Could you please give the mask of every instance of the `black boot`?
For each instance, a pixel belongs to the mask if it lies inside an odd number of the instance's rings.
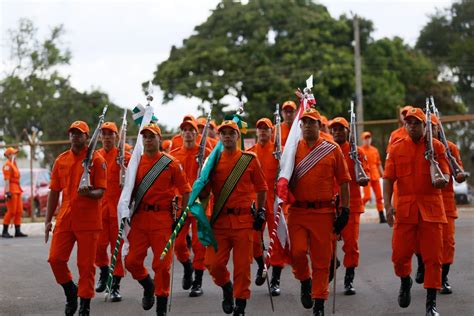
[[[198,297],[202,295],[203,294],[202,285],[203,270],[195,270],[195,275],[194,280],[192,284],[191,291],[189,295],[191,297]]]
[[[156,296],[156,303],[157,301],[156,310],[156,315],[159,316],[166,316],[167,311],[168,297],[162,296]]]
[[[21,232],[20,225],[15,225],[15,237],[28,237],[28,235]]]
[[[313,308],[313,316],[324,316],[324,300],[322,299],[315,299],[315,300]]]
[[[60,285],[63,287],[66,298],[65,313],[66,316],[73,315],[76,311],[78,306],[77,297],[77,293],[78,289],[76,285],[75,285],[73,281],[68,282]]]
[[[439,316],[439,313],[437,312],[436,305],[436,289],[432,289],[428,288],[427,290],[426,309],[426,316]]]
[[[272,269],[272,276],[270,284],[270,289],[272,297],[273,296],[278,296],[281,294],[280,287],[280,279],[282,268],[283,267],[273,266]]]
[[[89,316],[90,314],[90,303],[91,299],[89,298],[80,298],[80,305],[79,312],[79,316]]]
[[[241,316],[245,315],[246,301],[245,299],[236,298],[235,303],[235,307],[233,313],[234,316]]]
[[[154,291],[155,289],[153,281],[149,275],[144,279],[138,281],[142,286],[144,290],[143,295],[142,302],[142,306],[144,310],[150,310],[153,306],[155,297],[154,296]]]
[[[353,283],[355,272],[355,268],[353,267],[351,268],[346,268],[346,272],[344,280],[344,286],[345,288],[344,295],[352,295],[356,294],[355,288],[354,288],[352,283]]]
[[[265,281],[267,276],[267,272],[264,268],[264,261],[263,256],[258,256],[260,257],[254,257],[254,258],[258,265],[258,268],[257,273],[255,279],[255,284],[258,286],[262,286]]]
[[[331,262],[329,274],[329,283],[333,280],[334,276],[334,261],[335,260],[331,259]],[[336,268],[337,270],[340,266],[340,262],[338,258],[336,258]]]
[[[113,276],[113,281],[111,287],[111,291],[110,296],[111,302],[118,302],[122,300],[122,298],[120,294],[120,285],[121,277],[117,276]]]
[[[311,309],[313,306],[313,300],[311,295],[312,293],[312,281],[310,277],[309,279],[302,281],[301,282],[301,294],[300,292],[302,306],[303,305],[305,309]]]
[[[423,284],[424,282],[424,275],[425,269],[423,261],[421,254],[416,254],[417,259],[418,263],[418,267],[417,269],[415,281],[419,284]]]
[[[230,314],[233,312],[234,308],[233,291],[233,287],[231,282],[229,280],[229,282],[225,284],[222,288],[223,292],[223,296],[222,307],[225,314]]]
[[[184,272],[182,282],[182,288],[185,290],[189,290],[191,287],[193,280],[192,276],[193,274],[193,269],[192,264],[190,260],[186,260],[188,261],[182,262],[182,263],[184,270]]]
[[[411,296],[410,292],[412,285],[412,280],[410,276],[400,278],[401,280],[401,284],[398,298],[398,302],[400,307],[405,308],[409,306],[411,301]]]
[[[386,223],[386,219],[384,213],[384,211],[382,210],[380,211],[379,212],[379,223]]]
[[[451,294],[452,292],[452,290],[450,284],[449,285],[447,276],[449,272],[450,266],[450,264],[443,264],[442,267],[442,286],[440,292],[440,294]]]
[[[101,266],[103,267],[98,267],[100,268],[100,272],[98,281],[97,281],[95,290],[97,293],[101,293],[105,291],[107,284],[107,280],[109,272],[109,266]]]
[[[5,225],[4,223],[3,227],[2,238],[13,238],[13,236],[9,234],[8,229],[8,225]]]

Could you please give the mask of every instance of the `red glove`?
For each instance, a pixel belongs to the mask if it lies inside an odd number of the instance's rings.
[[[289,189],[288,182],[289,181],[285,178],[281,178],[277,181],[277,185],[276,188],[278,197],[283,200],[284,203],[288,204],[292,204],[295,200],[294,196],[293,195]]]

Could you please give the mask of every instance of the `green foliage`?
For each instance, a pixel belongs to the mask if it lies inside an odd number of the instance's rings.
[[[213,116],[220,120],[225,113],[225,97],[230,95],[246,102],[247,121],[252,125],[262,116],[272,117],[275,103],[282,103],[289,99],[295,100],[294,92],[295,88],[304,86],[305,78],[314,73],[315,86],[313,90],[321,110],[330,116],[347,114],[349,101],[354,95],[354,82],[353,31],[352,20],[344,15],[338,19],[332,18],[324,6],[311,1],[261,0],[251,0],[246,4],[229,0],[223,0],[204,23],[195,27],[195,33],[183,41],[182,47],[172,47],[169,58],[157,66],[152,82],[164,91],[164,103],[172,100],[178,95],[198,98],[213,105]],[[399,38],[373,41],[370,36],[373,26],[371,21],[360,19],[361,46],[363,58],[362,72],[364,87],[365,119],[393,118],[397,112],[397,107],[408,103],[422,105],[426,96],[431,93],[437,98],[443,96],[443,105],[451,111],[459,111],[460,106],[452,100],[453,88],[449,83],[437,82],[438,70],[428,59],[402,42]]]
[[[432,16],[430,21],[422,30],[416,46],[428,56],[432,58],[437,64],[441,66],[445,73],[451,74],[451,78],[455,84],[460,95],[463,101],[468,107],[470,113],[474,113],[474,4],[473,0],[461,0],[453,3],[451,7],[438,12]]]

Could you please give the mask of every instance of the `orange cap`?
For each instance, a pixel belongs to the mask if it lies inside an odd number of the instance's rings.
[[[288,101],[284,102],[282,106],[282,110],[286,108],[287,107],[289,107],[293,109],[294,110],[296,110],[297,106],[296,106],[295,102],[291,101]]]
[[[170,148],[171,144],[172,144],[171,140],[164,140],[161,145],[162,149],[165,150],[169,148]]]
[[[321,121],[321,116],[319,112],[315,109],[313,108],[309,108],[305,110],[302,115],[301,118],[302,119],[306,117],[316,121]]]
[[[130,152],[133,148],[133,146],[129,145],[131,144],[125,143],[124,148],[125,146],[125,151]]]
[[[269,128],[273,128],[273,125],[270,119],[266,118],[262,118],[257,121],[256,126],[258,129],[259,125],[265,125]]]
[[[151,123],[147,125],[140,131],[140,134],[142,134],[147,130],[151,132],[155,135],[159,135],[161,138],[161,130],[158,125],[155,124],[155,123]]]
[[[74,121],[70,126],[68,130],[68,134],[72,129],[77,129],[83,133],[89,134],[89,128],[86,122],[82,121]]]
[[[224,120],[220,126],[218,127],[217,131],[219,132],[224,128],[230,128],[237,131],[239,134],[240,132],[239,128],[237,124],[237,123],[232,120]]]
[[[435,114],[431,113],[431,118],[432,124],[437,125],[439,125],[439,120]]]
[[[4,155],[5,157],[9,155],[18,153],[19,150],[12,147],[8,147],[4,153]]]
[[[321,116],[321,124],[324,125],[328,125],[329,123],[327,117],[323,115],[319,115]]]
[[[196,120],[197,126],[205,126],[207,122],[207,119],[205,117],[201,117]]]
[[[372,137],[372,133],[369,131],[364,131],[361,135],[362,139],[363,139],[367,138]]]
[[[198,132],[198,127],[195,121],[183,121],[180,125],[180,129],[182,129],[186,126],[188,125],[195,129],[196,132]]]
[[[337,124],[339,124],[348,129],[349,129],[349,124],[347,120],[345,118],[341,117],[337,117],[332,119],[329,125],[329,127],[331,127]]]
[[[107,129],[112,131],[118,134],[118,130],[116,124],[113,122],[104,122],[101,127],[101,129]]]
[[[405,115],[407,111],[411,110],[414,107],[410,105],[407,105],[405,106],[404,107],[400,109],[400,114]]]
[[[213,129],[217,128],[217,124],[216,124],[215,120],[211,120],[210,123],[210,127],[215,128]]]
[[[405,116],[405,120],[406,119],[409,117],[414,117],[419,120],[425,123],[426,123],[426,117],[422,109],[413,107],[409,110],[408,110]]]
[[[189,115],[185,115],[183,118],[183,122],[186,121],[196,121],[193,115],[188,114]]]

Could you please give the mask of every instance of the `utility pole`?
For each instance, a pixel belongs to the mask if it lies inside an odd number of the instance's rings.
[[[358,122],[364,122],[363,103],[362,85],[361,70],[360,42],[359,22],[357,15],[353,15],[354,40],[354,52],[355,74],[355,81],[356,103],[356,114]],[[358,133],[356,136],[359,140],[361,132],[365,129],[363,124],[357,124],[359,125],[357,129]]]

